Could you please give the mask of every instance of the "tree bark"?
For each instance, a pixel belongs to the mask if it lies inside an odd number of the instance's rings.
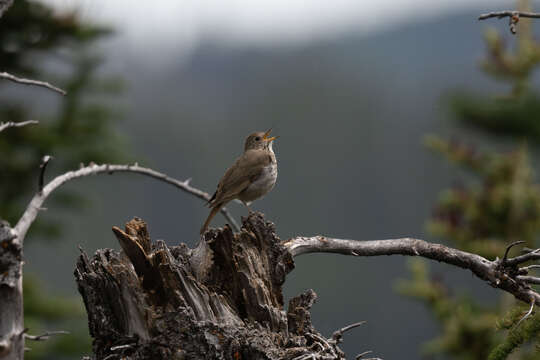
[[[7,222],[0,219],[0,325],[0,360],[22,360],[24,352],[23,305],[22,280],[22,247],[17,238],[16,234]]]
[[[221,229],[208,231],[194,250],[184,244],[169,247],[162,241],[152,242],[144,222],[137,218],[126,224],[125,230],[112,228],[123,250],[97,250],[91,261],[83,251],[78,260],[75,276],[88,313],[90,334],[93,338],[93,357],[97,359],[119,359],[126,356],[130,359],[298,359],[345,359],[344,355],[337,345],[337,338],[326,339],[312,327],[309,310],[316,298],[312,289],[290,300],[287,313],[284,309],[282,287],[286,276],[294,267],[293,257],[275,234],[274,224],[265,221],[261,214],[251,214],[243,223],[242,232],[235,233],[227,226]]]
[[[335,332],[330,339],[323,337],[312,325],[309,311],[317,297],[311,289],[291,300],[285,313],[282,287],[286,276],[294,267],[293,256],[315,252],[328,252],[359,257],[366,256],[397,255],[420,256],[466,269],[492,286],[508,292],[531,306],[531,312],[535,304],[540,304],[540,295],[530,285],[540,283],[540,277],[526,275],[533,266],[519,267],[524,263],[540,260],[540,248],[512,258],[508,257],[509,250],[523,241],[509,244],[502,259],[489,260],[477,255],[414,238],[362,241],[330,238],[325,236],[297,237],[282,242],[275,234],[274,224],[264,221],[262,214],[254,213],[243,221],[242,231],[234,233],[229,226],[206,232],[195,249],[190,249],[185,244],[169,247],[162,241],[152,242],[144,222],[139,219],[130,220],[124,231],[114,226],[113,230],[123,251],[98,250],[92,260],[83,252],[78,261],[75,275],[88,312],[90,334],[94,338],[93,349],[95,359],[113,359],[127,356],[131,359],[248,359],[322,360],[345,359],[344,353],[338,348],[343,332],[361,324],[353,324]]]

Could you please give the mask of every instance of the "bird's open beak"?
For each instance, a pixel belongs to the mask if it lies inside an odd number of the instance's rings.
[[[269,129],[263,136],[264,141],[269,142],[270,142],[278,138],[280,137],[278,136],[272,137],[268,137],[270,133],[272,130],[273,129]]]

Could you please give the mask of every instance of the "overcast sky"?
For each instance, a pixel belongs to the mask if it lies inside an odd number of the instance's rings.
[[[132,0],[41,0],[62,9],[77,8],[82,16],[93,21],[111,24],[120,30],[120,34],[127,41],[135,43],[146,42],[149,47],[157,46],[156,39],[163,43],[172,42],[188,49],[204,38],[216,38],[234,43],[246,43],[269,44],[303,41],[331,36],[351,28],[361,31],[369,32],[397,24],[470,8],[477,8],[493,9],[496,4],[513,8],[516,2],[512,0],[375,0],[369,1],[353,0],[174,0],[136,1]]]

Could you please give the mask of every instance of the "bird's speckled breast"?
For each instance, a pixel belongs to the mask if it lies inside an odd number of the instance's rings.
[[[274,161],[264,168],[259,177],[242,193],[240,198],[242,201],[249,202],[253,201],[267,194],[274,186],[276,182],[278,172],[277,169],[277,163],[274,158]]]

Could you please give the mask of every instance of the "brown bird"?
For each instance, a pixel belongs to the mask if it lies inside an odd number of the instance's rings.
[[[253,201],[265,195],[274,187],[277,177],[277,161],[272,147],[274,141],[278,137],[269,137],[271,129],[266,132],[257,132],[250,135],[245,139],[244,152],[226,172],[219,183],[216,191],[211,198],[208,203],[212,209],[207,219],[201,229],[199,233],[204,234],[211,220],[223,206],[234,199],[238,199],[243,202],[251,213],[249,206]]]

